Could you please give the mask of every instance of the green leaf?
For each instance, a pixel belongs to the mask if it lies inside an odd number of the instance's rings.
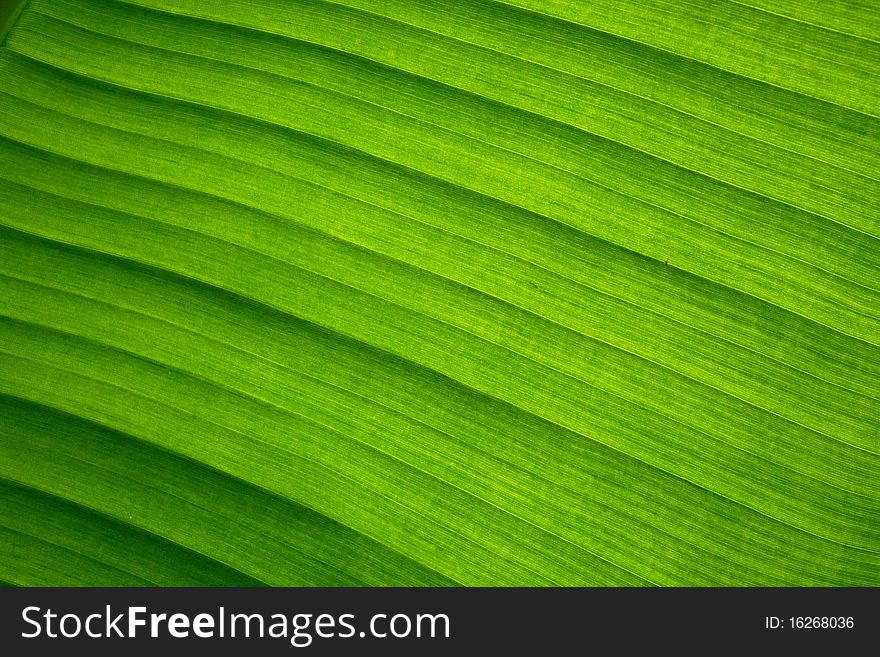
[[[880,586],[880,12],[869,3],[618,1],[516,0],[410,1],[29,0],[0,47],[0,579],[21,585],[802,585]]]

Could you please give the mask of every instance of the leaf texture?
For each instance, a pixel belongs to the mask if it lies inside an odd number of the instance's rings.
[[[409,1],[29,0],[0,47],[0,374],[0,580],[16,584],[783,586],[880,585],[880,13],[869,3],[732,2],[515,0]]]

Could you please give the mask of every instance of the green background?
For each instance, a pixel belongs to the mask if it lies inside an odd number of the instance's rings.
[[[19,585],[303,585],[876,586],[880,581],[880,13],[871,3],[725,2],[409,1],[30,0],[0,50],[0,579]]]

